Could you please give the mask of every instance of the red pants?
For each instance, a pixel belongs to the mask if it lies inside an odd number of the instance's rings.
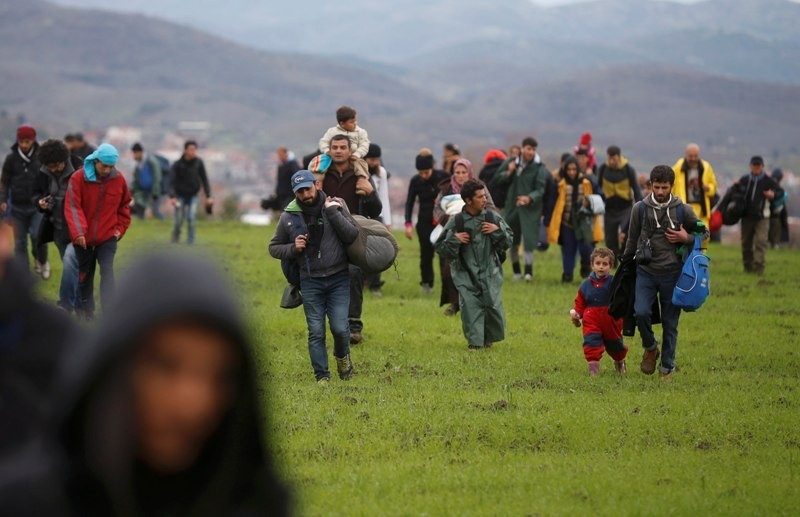
[[[614,319],[608,313],[608,307],[588,307],[583,314],[584,355],[587,361],[600,361],[605,350],[615,361],[625,359],[629,348],[623,343],[622,333],[622,319]]]

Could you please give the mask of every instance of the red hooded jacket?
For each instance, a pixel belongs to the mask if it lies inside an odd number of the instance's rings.
[[[99,177],[93,181],[86,178],[84,169],[80,168],[70,179],[64,204],[65,217],[73,244],[79,236],[85,236],[87,246],[98,246],[115,236],[119,241],[131,223],[130,208],[131,195],[126,182],[121,173],[116,168],[104,178]]]

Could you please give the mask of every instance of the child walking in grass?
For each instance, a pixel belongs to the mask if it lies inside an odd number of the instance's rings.
[[[577,327],[583,326],[583,348],[590,376],[598,376],[600,369],[600,360],[605,350],[613,358],[616,372],[620,374],[626,373],[625,358],[629,349],[623,342],[622,333],[622,320],[614,318],[608,314],[613,276],[610,271],[615,262],[614,252],[607,248],[595,248],[590,257],[592,272],[581,284],[573,308],[570,312],[572,323]]]

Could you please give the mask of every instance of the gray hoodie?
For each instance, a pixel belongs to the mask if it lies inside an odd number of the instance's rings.
[[[677,252],[682,244],[672,244],[665,238],[665,232],[667,228],[678,230],[682,224],[685,229],[694,229],[699,219],[690,205],[686,204],[677,196],[671,195],[669,201],[661,205],[656,202],[651,194],[635,204],[631,213],[629,233],[624,255],[634,255],[640,241],[650,238],[653,252],[653,260],[647,265],[639,266],[645,271],[651,274],[660,275],[676,272],[682,267],[682,256]],[[679,218],[678,209],[679,205],[683,205],[683,219]],[[641,216],[641,203],[645,206],[644,217]]]

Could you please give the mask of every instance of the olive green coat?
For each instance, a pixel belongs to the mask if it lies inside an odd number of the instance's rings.
[[[500,229],[486,236],[480,232],[480,225],[485,219],[485,211],[475,217],[464,211],[464,230],[471,235],[471,242],[463,245],[455,236],[455,227],[456,217],[451,217],[445,227],[443,234],[437,243],[437,251],[444,257],[450,259],[453,281],[458,291],[463,330],[469,345],[480,347],[503,340],[506,324],[502,301],[503,274],[496,252],[507,250],[511,245],[513,236],[508,225],[499,215],[495,214],[494,219]]]
[[[509,183],[504,210],[504,217],[513,231],[515,244],[519,244],[521,238],[524,251],[533,251],[536,247],[539,240],[539,230],[543,207],[547,170],[543,163],[529,162],[522,170],[518,167],[514,174],[508,176],[508,166],[511,159],[504,161],[496,173],[492,181],[492,185]],[[532,198],[531,204],[523,206],[516,206],[516,198],[522,195],[526,195]]]

